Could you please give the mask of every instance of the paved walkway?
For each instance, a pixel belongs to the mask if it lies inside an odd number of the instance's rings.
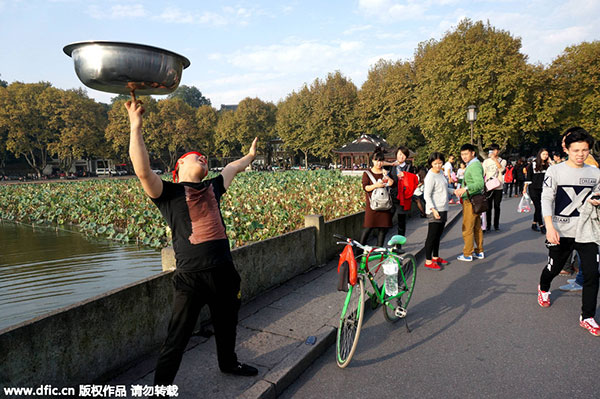
[[[346,293],[337,291],[337,259],[333,259],[323,266],[315,268],[263,294],[241,307],[239,318],[237,352],[240,361],[253,365],[260,370],[257,377],[238,377],[221,374],[217,365],[214,337],[206,338],[194,336],[187,347],[175,384],[179,387],[179,398],[198,398],[202,397],[219,398],[274,398],[293,382],[311,363],[334,343],[340,308]],[[157,353],[112,380],[108,384],[143,385],[152,385]],[[408,242],[404,247],[409,253],[413,253],[421,263],[427,229],[426,219],[412,218],[407,220],[407,234]],[[451,205],[448,226],[460,220],[461,210],[460,205]],[[312,345],[305,343],[308,336],[316,336],[316,343]],[[390,229],[388,236],[392,235],[394,229]]]

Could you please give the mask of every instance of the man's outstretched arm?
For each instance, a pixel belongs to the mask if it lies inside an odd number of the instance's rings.
[[[129,115],[131,129],[130,138],[129,152],[135,174],[139,179],[146,194],[152,198],[157,198],[161,195],[163,187],[162,179],[151,170],[148,153],[143,140],[142,131],[142,115],[144,111],[140,101],[127,101],[125,105]]]
[[[255,138],[253,141],[248,154],[241,158],[226,165],[221,174],[222,174],[224,181],[224,186],[226,190],[231,183],[234,177],[240,172],[246,169],[251,163],[255,159],[256,153],[256,147],[258,138]]]

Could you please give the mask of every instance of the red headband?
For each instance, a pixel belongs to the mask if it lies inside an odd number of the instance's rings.
[[[173,182],[178,182],[178,173],[179,161],[189,155],[194,154],[200,157],[201,157],[204,155],[198,152],[192,151],[184,154],[180,157],[178,159],[175,165],[175,167],[173,171],[172,172],[173,178]]]

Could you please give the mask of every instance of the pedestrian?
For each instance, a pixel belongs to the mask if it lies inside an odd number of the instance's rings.
[[[440,240],[446,223],[449,206],[449,194],[452,194],[453,189],[448,186],[448,182],[442,172],[444,161],[444,154],[437,152],[433,152],[429,157],[428,162],[429,170],[425,178],[424,187],[425,208],[428,219],[428,231],[425,244],[425,267],[435,270],[441,270],[441,266],[449,262],[439,256],[439,250]]]
[[[493,227],[495,231],[499,231],[499,222],[503,188],[504,176],[503,174],[507,163],[506,160],[499,157],[499,146],[496,144],[491,144],[488,158],[484,160],[483,165],[485,181],[489,184],[496,182],[497,186],[488,192],[488,209],[486,213],[486,224],[489,231],[492,227],[492,214],[494,215],[493,222]]]
[[[365,192],[365,214],[363,228],[361,235],[360,243],[365,245],[372,231],[377,233],[377,246],[383,247],[386,234],[389,228],[392,227],[392,201],[390,195],[390,208],[386,210],[373,210],[371,206],[371,195],[374,190],[380,188],[386,188],[388,189],[394,185],[395,181],[391,178],[383,167],[384,159],[385,158],[383,149],[377,147],[371,158],[373,166],[369,170],[364,172],[362,178],[362,185]]]
[[[515,193],[515,197],[518,197],[520,193],[522,193],[524,185],[526,178],[526,170],[527,164],[526,159],[522,157],[517,160],[515,165],[515,169],[513,173],[515,177],[516,184]]]
[[[452,188],[452,192],[456,187],[456,183],[457,179],[453,164],[455,160],[454,155],[449,155],[448,161],[444,163],[443,168],[443,173],[447,180],[448,187]],[[459,201],[454,201],[453,194],[449,194],[451,195],[449,203],[453,204]]]
[[[579,324],[593,335],[600,336],[600,328],[595,320],[599,282],[598,259],[598,243],[600,239],[598,233],[582,234],[588,230],[582,228],[581,222],[589,222],[589,216],[584,220],[579,213],[589,212],[591,206],[600,206],[600,169],[584,164],[594,140],[582,127],[571,127],[563,135],[568,158],[565,162],[551,166],[546,171],[542,195],[542,213],[547,231],[546,237],[549,254],[547,263],[544,267],[540,276],[537,299],[540,307],[550,307],[550,288],[552,280],[558,275],[574,249],[578,251],[583,275],[582,305]]]
[[[202,307],[208,304],[215,332],[218,365],[221,372],[241,376],[253,376],[259,372],[256,368],[239,362],[235,353],[236,331],[241,300],[240,277],[234,266],[219,204],[222,197],[236,175],[250,165],[256,154],[257,139],[254,140],[247,155],[227,165],[219,176],[211,179],[204,179],[208,173],[207,158],[198,152],[188,152],[178,159],[173,172],[173,183],[163,180],[151,170],[148,153],[143,140],[142,131],[144,109],[140,101],[128,101],[125,105],[129,115],[131,132],[129,151],[134,170],[145,192],[159,209],[171,229],[177,267],[173,275],[174,294],[172,315],[169,323],[167,337],[161,349],[154,377],[154,385],[172,385],[179,368],[185,348],[192,334]]]
[[[458,180],[457,184],[457,188],[459,188],[463,185],[464,175],[466,169],[466,165],[464,162],[460,162],[460,166],[458,170],[457,171],[457,180]]]
[[[504,174],[504,195],[508,197],[508,198],[512,197],[512,196],[514,185],[515,178],[514,177],[514,167],[510,159],[508,159]]]
[[[478,259],[484,259],[483,236],[483,232],[481,228],[481,219],[480,215],[474,212],[472,203],[470,197],[483,193],[484,185],[483,168],[480,162],[476,157],[475,152],[475,147],[471,144],[464,144],[461,148],[461,158],[466,165],[466,167],[463,187],[455,190],[454,193],[457,197],[462,198],[463,214],[462,232],[464,244],[463,253],[457,257],[458,261],[473,261],[473,256]]]
[[[393,164],[389,175],[395,181],[391,189],[391,193],[394,206],[393,214],[397,215],[397,235],[406,236],[406,223],[407,215],[411,212],[412,196],[418,185],[418,178],[416,168],[407,159],[410,155],[410,150],[404,146],[399,146],[396,150],[396,160]],[[398,245],[397,249],[399,253],[403,252]]]
[[[547,149],[543,148],[538,151],[538,152],[535,160],[528,167],[527,176],[529,177],[524,186],[523,195],[527,194],[527,189],[529,189],[529,195],[534,205],[534,211],[533,220],[531,228],[535,231],[539,231],[545,235],[546,231],[541,211],[541,198],[544,179],[546,171],[549,167],[549,153]]]

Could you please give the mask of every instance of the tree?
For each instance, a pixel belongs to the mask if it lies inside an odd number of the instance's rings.
[[[209,105],[202,105],[196,111],[196,122],[197,124],[196,135],[190,139],[199,149],[208,155],[213,154],[215,150],[215,139],[216,129],[218,122],[218,111]]]
[[[232,135],[241,146],[242,153],[246,153],[249,149],[252,142],[255,137],[259,137],[259,148],[263,151],[267,148],[269,140],[274,139],[277,108],[272,102],[265,102],[257,98],[245,98],[239,104],[234,114],[236,122],[236,128]]]
[[[194,109],[179,98],[162,100],[158,102],[156,111],[147,117],[149,127],[146,131],[147,143],[148,150],[152,152],[162,163],[165,171],[170,171],[174,166],[179,153],[191,150],[192,144],[192,138],[196,136],[197,128]]]
[[[57,140],[59,134],[58,130],[50,128],[52,119],[56,118],[54,107],[59,97],[59,90],[52,87],[50,83],[44,82],[29,84],[15,82],[4,88],[0,88],[0,131],[4,130],[6,134],[6,149],[12,152],[17,157],[23,156],[29,165],[40,176],[48,161],[48,144]]]
[[[168,96],[169,99],[173,99],[178,98],[182,100],[186,103],[193,108],[198,108],[206,105],[210,106],[211,104],[210,100],[204,97],[199,89],[194,86],[189,87],[185,85],[180,85],[175,91]]]
[[[235,111],[226,110],[219,112],[219,119],[215,131],[215,151],[224,157],[241,154],[241,145],[236,138],[236,132],[238,128],[238,122],[235,116]]]
[[[556,128],[562,131],[571,126],[581,126],[589,130],[596,138],[600,140],[600,131],[598,127],[600,123],[600,41],[584,42],[577,45],[566,48],[564,52],[554,60],[548,69],[552,86],[552,96],[546,105],[556,117],[555,122]]]
[[[392,146],[404,145],[412,149],[423,146],[426,142],[415,119],[416,76],[411,63],[398,61],[394,62],[381,60],[370,69],[367,79],[358,93],[357,120],[362,131],[373,132],[385,138]]]
[[[88,97],[85,91],[78,89],[74,90],[60,91],[53,110],[48,111],[56,116],[49,120],[48,128],[59,132],[57,140],[48,144],[48,149],[51,154],[58,157],[61,169],[65,171],[70,170],[73,164],[77,160],[101,155],[101,149],[105,144],[104,133],[107,123],[104,107]]]
[[[130,125],[127,111],[123,104],[131,98],[127,97],[113,102],[108,114],[108,123],[105,130],[105,139],[110,145],[103,155],[106,159],[115,157],[121,160],[125,159],[129,159],[128,148],[129,150]],[[156,100],[149,96],[139,98],[143,103],[145,109],[144,118],[144,139],[147,143],[149,131],[154,128],[149,120],[149,116],[156,112],[157,104]]]
[[[314,149],[318,141],[318,136],[316,130],[311,128],[312,107],[311,106],[311,92],[305,84],[302,89],[297,93],[293,92],[287,96],[285,100],[278,104],[278,108],[276,120],[276,132],[283,141],[286,148],[296,151],[300,151],[304,154],[305,166],[308,167],[308,156]]]
[[[8,82],[4,80],[0,79],[0,87],[2,87],[6,88],[8,86]],[[0,75],[1,77],[1,73]]]
[[[480,21],[475,23],[467,19],[461,21],[455,30],[446,34],[440,41],[432,40],[420,44],[415,54],[414,65],[417,81],[416,103],[416,119],[432,150],[439,150],[456,153],[460,145],[470,141],[470,130],[465,118],[467,105],[474,104],[479,110],[476,126],[476,142],[481,152],[483,147],[495,142],[502,147],[534,139],[537,132],[529,129],[536,124],[534,111],[527,102],[530,98],[530,70],[527,65],[525,56],[520,52],[521,41],[505,31],[497,30],[493,27]]]
[[[338,71],[329,74],[324,82],[317,78],[310,87],[312,99],[311,103],[312,107],[311,118],[307,121],[311,134],[319,138],[314,147],[314,154],[323,158],[332,159],[332,150],[346,143],[356,136],[358,130],[354,123],[355,106],[358,102],[357,87]]]

